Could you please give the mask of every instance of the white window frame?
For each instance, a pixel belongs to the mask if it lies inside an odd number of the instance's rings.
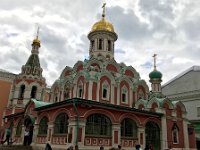
[[[83,98],[83,83],[81,82],[80,82],[77,87],[77,97],[79,98]],[[82,90],[81,92],[81,96],[79,95],[80,93],[79,94],[80,90]]]
[[[110,94],[110,86],[107,81],[104,81],[102,85],[102,99],[105,100],[109,100]],[[103,97],[103,92],[105,88],[107,90],[107,94],[106,97]]]
[[[172,138],[173,144],[179,144],[179,135],[178,137],[179,133],[178,135],[179,129],[178,131],[177,125],[174,124],[172,130]],[[174,139],[174,136],[176,136],[177,140],[175,143]]]

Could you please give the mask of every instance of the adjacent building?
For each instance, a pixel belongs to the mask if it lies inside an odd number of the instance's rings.
[[[192,66],[192,67],[188,69],[182,73],[173,78],[168,82],[162,86],[162,88],[163,94],[164,94],[172,100],[175,101],[180,101],[185,105],[187,113],[187,117],[194,126],[195,128],[197,147],[199,150],[200,148],[200,66]]]

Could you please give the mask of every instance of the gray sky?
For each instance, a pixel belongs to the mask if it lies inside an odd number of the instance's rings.
[[[38,23],[40,27],[40,38],[41,42],[40,55],[40,60],[43,71],[43,75],[47,80],[48,85],[51,85],[59,76],[65,66],[72,66],[79,60],[83,60],[88,57],[89,42],[87,36],[93,24],[100,20],[102,11],[101,7],[104,1],[107,3],[106,8],[106,19],[113,24],[115,31],[118,35],[118,39],[115,44],[115,58],[118,63],[123,62],[127,65],[131,65],[139,72],[142,79],[149,80],[148,74],[152,71],[153,53],[158,54],[157,67],[163,74],[163,84],[191,66],[200,64],[200,10],[200,0],[109,0],[105,1],[95,0],[19,0],[0,0],[0,68],[18,74],[21,70],[21,66],[25,64],[31,52],[31,47],[32,41],[35,37]]]

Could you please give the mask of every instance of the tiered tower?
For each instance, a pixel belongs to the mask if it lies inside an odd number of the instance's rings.
[[[33,40],[32,45],[32,49],[31,54],[28,59],[25,65],[23,65],[21,69],[21,73],[18,74],[15,79],[14,82],[12,90],[10,94],[10,100],[8,103],[8,109],[11,109],[12,107],[12,113],[14,113],[23,110],[23,109],[27,103],[31,98],[35,98],[38,99],[43,100],[43,95],[44,89],[46,86],[45,78],[43,77],[42,76],[42,72],[43,70],[40,65],[39,56],[40,41],[39,38],[39,29],[38,27],[37,35],[35,39]]]

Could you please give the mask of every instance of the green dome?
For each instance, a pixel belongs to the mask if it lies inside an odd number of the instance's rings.
[[[162,77],[162,73],[156,70],[152,71],[149,75],[150,79],[161,79]]]

